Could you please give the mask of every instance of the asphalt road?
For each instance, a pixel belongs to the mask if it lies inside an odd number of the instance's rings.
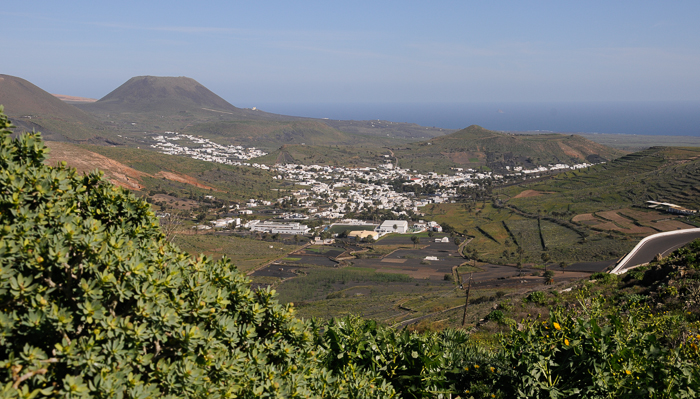
[[[636,266],[648,263],[652,261],[658,253],[665,257],[673,251],[694,240],[700,238],[700,229],[689,229],[671,232],[674,234],[667,234],[663,233],[648,237],[637,245],[614,269],[612,273],[620,274]]]

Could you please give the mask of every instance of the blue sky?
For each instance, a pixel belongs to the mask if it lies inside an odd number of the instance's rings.
[[[194,78],[236,106],[253,106],[257,103],[345,103],[455,103],[490,101],[542,102],[553,101],[700,101],[700,1],[393,1],[245,1],[100,2],[94,1],[12,1],[0,6],[0,72],[21,77],[53,93],[100,98],[130,78],[137,75],[186,76]]]

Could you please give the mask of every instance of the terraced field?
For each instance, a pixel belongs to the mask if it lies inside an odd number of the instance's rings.
[[[568,247],[573,245],[581,240],[580,234],[570,229],[546,220],[541,220],[540,223],[542,236],[546,246],[548,249]]]
[[[658,211],[651,211],[647,212],[626,208],[613,211],[607,211],[597,212],[593,214],[581,214],[571,218],[574,223],[600,231],[614,231],[629,235],[638,236],[645,236],[659,232],[670,231],[680,229],[692,228],[693,226],[682,221],[685,217]]]
[[[692,209],[700,209],[700,148],[674,148],[654,147],[644,151],[627,155],[608,163],[585,169],[561,174],[547,181],[520,186],[504,188],[501,193],[509,198],[509,202],[528,212],[535,213],[539,210],[560,212],[569,211],[580,214],[620,209],[621,206],[642,205],[648,200],[674,203]],[[532,197],[526,196],[514,198],[525,190],[533,190],[552,194]]]
[[[519,220],[505,221],[508,228],[516,238],[519,245],[521,247],[528,253],[536,253],[545,250],[543,249],[539,235],[539,230],[537,220],[531,219],[523,219]]]

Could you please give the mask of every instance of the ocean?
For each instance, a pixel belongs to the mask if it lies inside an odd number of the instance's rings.
[[[461,129],[474,124],[496,131],[548,131],[566,133],[616,133],[650,135],[700,136],[700,101],[641,102],[578,102],[524,103],[520,102],[454,103],[270,103],[251,104],[264,111],[285,115],[346,120],[369,120],[378,119],[396,122],[405,122],[450,129]]]

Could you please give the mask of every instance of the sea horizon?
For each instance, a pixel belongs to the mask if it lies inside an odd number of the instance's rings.
[[[383,120],[395,122],[414,123],[423,126],[459,130],[471,125],[478,125],[491,130],[521,132],[591,133],[687,136],[700,136],[700,101],[607,101],[603,102],[527,102],[413,103],[268,103],[249,104],[249,108],[255,107],[263,111],[284,115],[339,120]]]

